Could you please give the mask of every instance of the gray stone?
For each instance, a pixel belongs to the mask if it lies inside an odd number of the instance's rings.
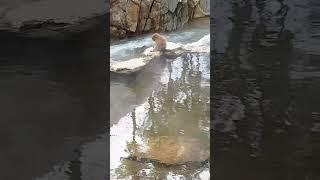
[[[111,25],[114,27],[127,33],[126,36],[130,34],[139,34],[151,32],[172,31],[176,30],[182,27],[189,20],[188,5],[188,0],[160,0],[156,1],[150,0],[146,0],[136,1],[130,0],[126,3],[123,3],[122,0],[115,0],[111,5],[111,18]],[[118,36],[117,30],[113,30],[111,36],[115,39],[120,39],[125,37],[123,36]]]
[[[169,12],[170,10],[173,14],[174,13],[177,7],[179,0],[165,0],[168,2],[168,6]]]

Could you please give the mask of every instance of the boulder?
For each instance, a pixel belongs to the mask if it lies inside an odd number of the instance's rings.
[[[185,45],[177,43],[167,42],[167,47],[165,52],[153,51],[153,47],[146,48],[142,53],[142,56],[138,58],[128,59],[130,60],[121,61],[111,60],[110,63],[110,70],[111,72],[123,74],[127,74],[139,71],[142,69],[154,59],[159,57],[162,56],[165,58],[170,59],[174,59],[178,57],[182,54],[187,52],[200,53],[209,53],[210,49],[210,35],[207,35],[195,42],[186,44]]]

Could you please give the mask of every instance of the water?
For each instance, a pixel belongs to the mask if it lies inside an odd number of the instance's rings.
[[[319,179],[319,126],[320,99],[318,95],[319,89],[319,47],[320,43],[319,34],[319,11],[320,5],[317,0],[309,0],[305,1],[291,0],[281,2],[276,0],[265,1],[261,0],[252,1],[232,0],[216,0],[212,7],[214,17],[212,27],[214,33],[213,66],[214,71],[213,88],[212,124],[214,128],[214,163],[212,167],[215,173],[214,178],[227,180],[237,179],[281,180],[285,179],[296,180],[308,180]]]
[[[120,158],[129,156],[133,146],[137,145],[141,148],[145,148],[154,137],[165,136],[173,139],[177,138],[196,139],[197,142],[204,145],[207,150],[209,150],[209,138],[210,115],[209,111],[210,83],[210,62],[208,53],[192,53],[190,54],[185,54],[175,60],[168,61],[164,59],[160,59],[151,63],[143,71],[130,75],[119,75],[113,74],[111,77],[111,103],[110,111],[111,115],[110,146],[111,160],[110,158],[111,179],[148,179],[152,178],[165,179],[193,178],[209,179],[209,169],[208,164],[201,166],[192,167],[184,166],[164,167],[154,163],[134,161]],[[178,43],[189,43],[197,41],[209,33],[209,19],[205,18],[194,22],[180,31],[165,34],[170,41]],[[111,58],[121,60],[137,56],[133,48],[138,48],[144,46],[152,46],[151,35],[144,35],[136,38],[118,42],[111,45]]]
[[[0,179],[26,180],[27,179],[40,180],[57,179],[61,180],[68,179],[86,180],[97,179],[106,179],[107,175],[106,169],[107,163],[105,128],[107,124],[105,116],[105,100],[100,98],[105,96],[105,49],[104,30],[106,22],[104,19],[101,25],[88,32],[77,35],[65,41],[57,41],[42,39],[38,40],[18,37],[14,34],[0,32],[1,45],[0,56],[0,112],[1,116],[0,129],[1,138],[0,161]]]

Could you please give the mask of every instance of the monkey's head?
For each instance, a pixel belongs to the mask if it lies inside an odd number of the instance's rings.
[[[157,39],[159,39],[160,35],[161,34],[155,33],[152,35],[152,40],[155,41]]]

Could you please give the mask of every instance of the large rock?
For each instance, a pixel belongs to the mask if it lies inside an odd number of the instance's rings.
[[[200,17],[209,16],[209,0],[160,0],[156,1],[152,0],[113,0],[111,6],[111,35],[113,39],[119,39],[124,38],[128,36],[133,35],[149,32],[170,31],[176,30],[180,28],[191,19]]]
[[[83,0],[42,0],[38,1],[35,1],[23,4],[17,7],[0,10],[0,30],[20,33],[27,36],[38,37],[63,37],[67,34],[84,31],[90,28],[99,22],[100,18],[104,16],[107,12],[106,3],[104,0],[89,0],[91,1]]]
[[[195,53],[209,53],[210,49],[210,35],[206,35],[198,41],[186,44],[182,44],[169,42],[167,43],[167,47],[165,52],[161,53],[158,51],[153,51],[153,47],[146,48],[142,53],[142,56],[137,58],[133,58],[128,60],[123,61],[111,60],[110,63],[110,71],[115,73],[124,74],[128,74],[139,71],[145,67],[153,60],[161,56],[162,56],[168,59],[174,59],[186,52]]]

